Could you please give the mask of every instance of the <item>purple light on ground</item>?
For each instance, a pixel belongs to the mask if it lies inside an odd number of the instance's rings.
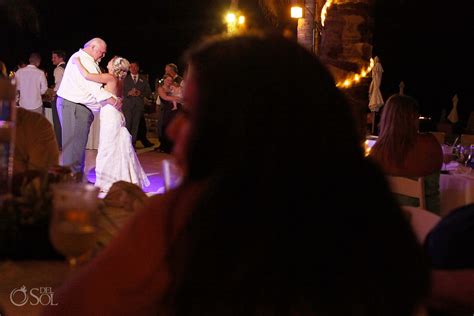
[[[150,184],[149,186],[144,188],[143,191],[146,193],[163,193],[164,191],[164,180],[162,175],[157,173],[154,173],[150,175],[147,174]],[[93,184],[97,181],[96,180],[95,168],[91,168],[88,173],[87,176],[87,181]]]
[[[96,180],[95,168],[91,168],[88,173],[87,175],[87,179],[89,183],[95,184]]]
[[[154,192],[159,193],[164,191],[164,180],[161,174],[154,174],[152,175],[148,175],[148,178],[150,182],[150,184],[149,186],[144,188],[143,190],[145,193]]]

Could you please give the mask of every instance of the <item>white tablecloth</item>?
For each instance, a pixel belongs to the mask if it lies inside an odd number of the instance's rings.
[[[94,117],[90,130],[87,144],[86,145],[86,149],[98,149],[99,143],[100,123],[100,111],[93,111]]]
[[[474,202],[474,170],[470,176],[466,176],[458,174],[441,174],[440,179],[440,205],[441,215],[445,215],[455,208],[469,204]]]

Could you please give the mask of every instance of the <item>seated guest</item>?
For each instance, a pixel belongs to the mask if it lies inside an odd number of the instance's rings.
[[[389,175],[407,177],[425,177],[425,192],[427,209],[435,213],[439,213],[439,178],[442,165],[443,156],[441,146],[433,135],[429,133],[420,133],[418,130],[418,106],[416,101],[410,96],[394,94],[387,100],[382,113],[380,123],[380,132],[377,141],[370,151],[370,156],[375,162],[379,164],[384,172]],[[399,202],[404,205],[418,206],[418,199],[403,196],[399,196]]]
[[[53,128],[48,119],[41,114],[23,109],[17,106],[16,129],[16,135],[14,153],[14,174],[16,174],[32,170],[42,171],[46,172],[51,167],[55,165],[59,165],[59,149]]]
[[[451,211],[447,216],[443,217],[439,223],[429,233],[425,242],[425,248],[430,259],[432,268],[434,269],[432,274],[433,280],[430,302],[431,315],[471,315],[474,310],[474,253],[473,249],[474,239],[474,204],[470,204]]]
[[[241,36],[208,39],[187,53],[188,70],[184,92],[185,107],[166,131],[174,141],[173,153],[186,175],[181,186],[148,200],[147,205],[134,216],[104,250],[91,262],[80,270],[54,294],[58,305],[45,307],[44,315],[248,315],[405,316],[414,315],[427,295],[429,274],[423,259],[422,251],[408,223],[390,192],[384,177],[373,164],[364,157],[349,106],[330,75],[314,55],[293,41],[282,37],[246,34]],[[333,168],[325,168],[327,155],[314,149],[334,147]],[[300,69],[299,80],[281,80],[294,76],[294,69]],[[299,149],[298,153],[287,154],[288,143]]]
[[[428,304],[430,313],[428,314],[431,316],[450,316],[454,315],[471,316],[474,309],[474,268],[469,269],[452,270],[444,269],[433,269],[431,275],[432,283],[432,287]]]

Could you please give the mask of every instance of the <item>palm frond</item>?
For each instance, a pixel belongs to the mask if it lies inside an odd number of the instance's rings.
[[[288,15],[289,6],[291,1],[289,0],[258,0],[259,5],[263,10],[265,17],[271,21],[273,25],[279,26],[280,22],[286,19]]]

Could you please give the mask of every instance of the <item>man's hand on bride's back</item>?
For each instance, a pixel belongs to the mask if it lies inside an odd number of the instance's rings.
[[[112,96],[107,99],[100,102],[101,105],[104,106],[108,104],[114,107],[118,110],[120,111],[122,107],[122,98],[118,97],[116,97]]]
[[[122,98],[118,97],[120,98],[117,98],[117,101],[115,105],[113,106],[119,111],[121,111],[123,101]]]

